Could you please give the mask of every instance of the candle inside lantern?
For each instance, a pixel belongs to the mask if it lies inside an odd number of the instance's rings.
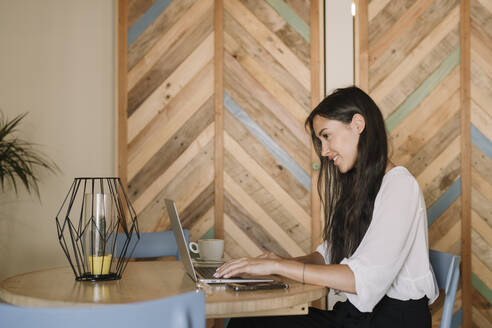
[[[110,270],[111,262],[112,258],[112,254],[107,254],[109,255],[101,256],[89,256],[89,266],[91,274],[96,275],[102,275],[109,274]]]
[[[104,275],[109,274],[112,257],[112,254],[105,254],[107,240],[106,217],[108,213],[107,208],[109,198],[105,194],[99,193],[95,195],[95,211],[91,227],[92,242],[91,249],[91,255],[89,255],[89,266],[91,274],[96,275]]]

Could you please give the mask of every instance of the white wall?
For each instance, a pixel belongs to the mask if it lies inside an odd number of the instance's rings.
[[[74,178],[81,176],[115,176],[115,71],[114,67],[115,5],[113,0],[0,0],[0,109],[9,119],[25,112],[30,112],[19,128],[18,137],[41,144],[40,149],[58,164],[62,172],[55,176],[43,172],[40,186],[41,200],[22,191],[17,197],[12,190],[0,191],[0,280],[14,274],[67,264],[56,237],[55,216]]]
[[[325,86],[326,94],[330,94],[335,88],[345,87],[354,84],[354,60],[353,37],[353,18],[351,8],[352,0],[325,0],[325,75]]]

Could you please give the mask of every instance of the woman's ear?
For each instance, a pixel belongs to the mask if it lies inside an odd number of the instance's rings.
[[[360,114],[354,114],[351,121],[350,125],[354,131],[360,135],[364,130],[365,128],[365,121],[364,117]]]

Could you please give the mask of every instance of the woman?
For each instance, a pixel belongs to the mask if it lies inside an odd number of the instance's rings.
[[[312,308],[306,316],[250,318],[232,320],[229,327],[245,327],[281,325],[293,327],[431,327],[431,317],[428,305],[438,297],[438,290],[428,257],[427,223],[426,208],[422,193],[415,178],[403,167],[393,165],[388,158],[387,136],[382,115],[378,107],[369,96],[356,86],[337,90],[323,100],[312,112],[305,122],[310,129],[313,143],[321,162],[318,190],[325,210],[324,242],[312,253],[306,256],[290,259],[285,259],[269,252],[257,258],[245,258],[229,261],[217,270],[216,277],[229,277],[245,273],[262,275],[277,274],[306,283],[321,285],[341,291],[347,295],[348,301],[336,304],[333,311],[324,311]]]

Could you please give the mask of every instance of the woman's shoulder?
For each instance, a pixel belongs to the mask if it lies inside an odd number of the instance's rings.
[[[412,179],[415,180],[414,176],[410,173],[406,167],[402,166],[394,166],[394,167],[389,170],[389,171],[385,173],[384,178],[384,179],[388,178],[399,177],[407,177]]]
[[[381,201],[399,204],[400,199],[405,203],[410,204],[412,200],[416,201],[423,204],[424,202],[422,192],[418,183],[414,176],[403,166],[395,166],[385,174],[380,189],[376,198],[376,201],[382,202]]]
[[[409,187],[413,187],[418,186],[418,182],[408,169],[403,166],[395,166],[386,173],[383,178],[382,187],[388,187],[392,185],[397,184],[399,189],[406,185]]]

